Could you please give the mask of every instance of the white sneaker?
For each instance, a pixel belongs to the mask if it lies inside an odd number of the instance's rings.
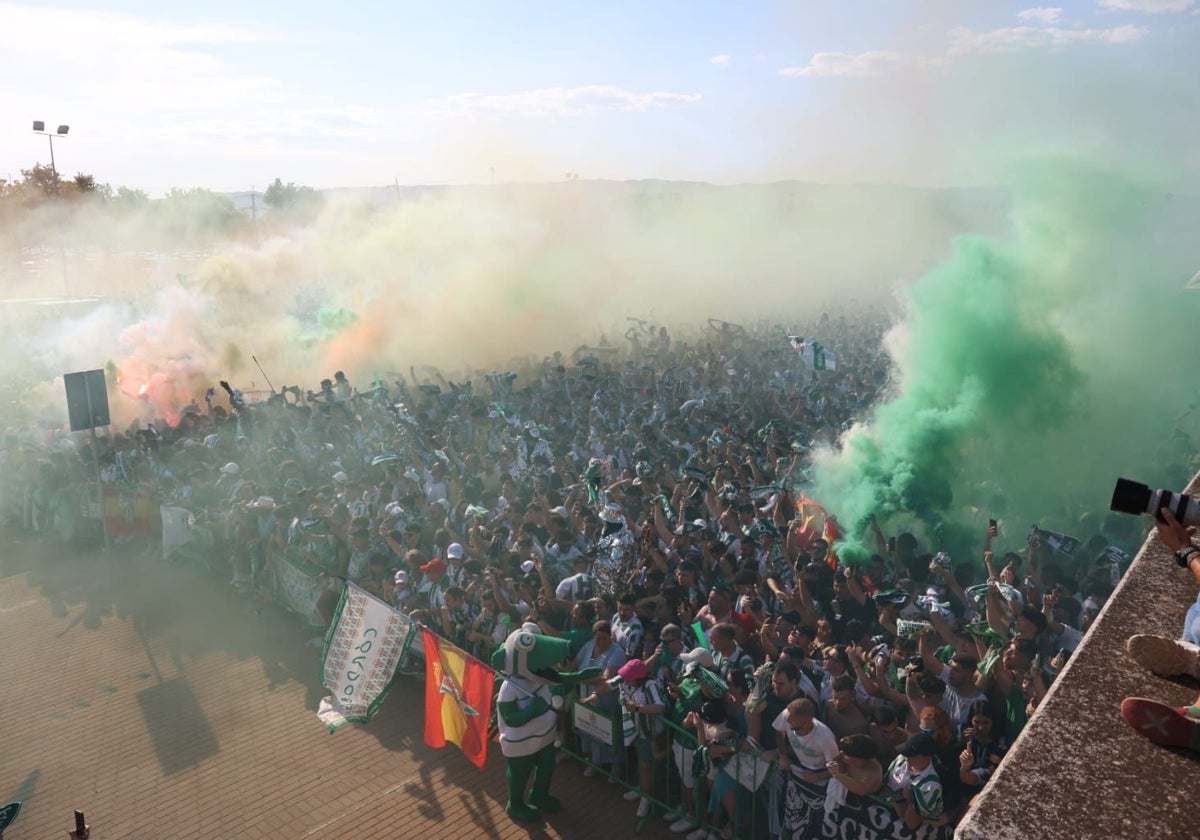
[[[681,818],[681,814],[673,809],[668,808],[663,812],[662,817],[665,822],[672,823]]]
[[[682,816],[669,826],[669,830],[673,833],[679,834],[690,830],[696,828],[697,824],[695,820],[686,816]]]
[[[1127,640],[1126,647],[1127,652],[1132,659],[1144,668],[1159,676],[1171,677],[1185,675],[1200,679],[1200,648],[1186,641],[1151,635],[1134,635]]]
[[[692,831],[686,836],[686,840],[708,840],[710,833],[708,828],[701,827]]]
[[[585,768],[583,772],[583,776],[587,778],[594,778],[597,774],[597,769],[593,766],[590,765]]]
[[[649,799],[641,796],[636,815],[636,817],[643,818],[648,816],[651,808],[651,803]]]
[[[623,799],[627,801],[633,801],[642,798],[641,793],[636,789],[630,789],[623,794]]]

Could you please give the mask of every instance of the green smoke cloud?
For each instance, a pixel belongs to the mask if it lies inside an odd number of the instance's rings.
[[[814,494],[855,530],[871,512],[902,526],[922,522],[927,535],[942,526],[951,552],[976,551],[988,518],[1002,518],[1010,547],[1015,547],[1033,522],[1086,539],[1097,532],[1117,475],[1181,488],[1194,469],[1197,389],[1190,365],[1200,347],[1199,292],[1183,288],[1200,258],[1189,235],[1200,216],[1200,200],[1169,195],[1155,185],[1069,160],[1049,159],[1017,167],[1009,181],[1012,225],[1005,239],[960,236],[949,259],[908,288],[903,321],[888,338],[895,369],[892,395],[866,420],[817,457]]]

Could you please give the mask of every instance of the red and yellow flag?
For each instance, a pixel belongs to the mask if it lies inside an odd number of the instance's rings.
[[[815,519],[819,515],[823,522],[820,535],[830,547],[825,559],[827,564],[836,569],[838,563],[835,544],[842,539],[841,529],[835,518],[827,512],[825,508],[810,498],[805,492],[801,491],[796,505],[798,513],[804,524],[800,530],[798,542],[802,549],[806,549],[817,536],[814,524]]]
[[[441,748],[448,742],[458,745],[470,761],[481,769],[485,766],[494,682],[494,670],[423,627],[422,634],[426,667],[424,740],[430,747]]]

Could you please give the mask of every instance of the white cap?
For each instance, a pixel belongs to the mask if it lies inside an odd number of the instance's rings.
[[[332,480],[336,483],[341,484],[347,484],[349,480],[348,475],[343,471],[338,471],[332,476]]]
[[[229,462],[220,468],[220,473],[228,475],[236,475],[240,472],[240,468],[238,464],[234,462]]]
[[[462,559],[464,555],[464,550],[462,545],[458,542],[454,542],[449,544],[446,550],[446,557],[452,559]]]
[[[689,663],[697,662],[703,667],[710,669],[714,668],[714,661],[710,651],[702,647],[697,647],[679,656],[679,660]]]
[[[561,517],[565,519],[569,518],[569,514],[566,507],[561,505],[556,507],[551,508],[549,512],[552,515]]]
[[[536,565],[533,560],[527,560],[521,563],[521,568],[525,574],[529,574],[535,571]]]

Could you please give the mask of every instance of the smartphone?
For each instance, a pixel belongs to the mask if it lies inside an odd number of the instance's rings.
[[[888,539],[888,552],[894,552],[896,547],[896,538],[893,536]]]
[[[992,529],[997,529],[998,523],[996,519],[989,519],[989,527]]]

